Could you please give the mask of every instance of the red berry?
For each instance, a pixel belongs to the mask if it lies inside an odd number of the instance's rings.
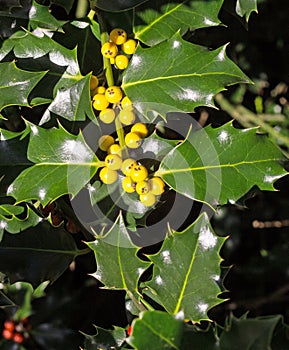
[[[15,333],[13,337],[13,341],[16,343],[20,344],[23,343],[24,339],[24,336],[20,333]]]
[[[10,331],[14,331],[15,327],[15,323],[11,320],[7,320],[6,322],[5,320],[4,327],[5,329]]]
[[[132,325],[130,325],[127,330],[128,337],[129,336],[130,336],[132,332]]]
[[[4,338],[8,340],[13,338],[13,331],[6,329],[5,328],[2,332],[3,339]]]

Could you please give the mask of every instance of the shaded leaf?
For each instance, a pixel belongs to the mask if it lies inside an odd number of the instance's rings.
[[[3,239],[0,244],[0,260],[1,272],[7,274],[11,283],[22,280],[31,283],[34,288],[46,280],[55,281],[66,269],[73,260],[80,252],[77,248],[73,238],[62,227],[58,228],[53,228],[48,222],[43,222],[35,227],[26,230],[17,235],[13,235],[5,232]]]
[[[257,7],[257,0],[237,0],[236,7],[236,12],[239,16],[243,17],[245,14],[246,21],[248,21],[250,16],[252,12],[258,12]]]
[[[111,2],[104,0],[90,0],[90,3],[92,7],[96,7],[105,11],[111,12],[115,12],[124,11],[135,7],[149,0],[115,0]]]
[[[227,203],[228,201],[235,202],[248,192],[254,185],[263,190],[274,190],[273,182],[286,174],[280,163],[284,158],[279,148],[274,145],[265,134],[256,134],[256,128],[242,130],[234,128],[230,123],[218,128],[207,127],[195,132],[190,132],[186,140],[169,153],[162,161],[157,175],[162,177],[166,183],[178,192],[192,199],[213,205]]]
[[[183,350],[191,350],[192,348],[196,349],[215,350],[219,349],[219,340],[216,336],[214,332],[213,327],[208,327],[210,328],[205,330],[199,329],[198,330],[197,326],[193,326],[186,324],[185,323],[181,346],[180,349]]]
[[[71,10],[73,6],[74,2],[74,0],[51,0],[51,3],[56,5],[60,6],[65,9],[66,13],[68,14]]]
[[[176,0],[171,2],[166,0],[156,0],[147,2],[141,7],[136,9],[136,15],[134,29],[135,37],[147,45],[151,46],[156,44],[171,37],[179,30],[182,36],[188,29],[193,30],[199,28],[214,26],[219,24],[218,14],[224,0],[212,0],[208,1],[198,0],[189,0],[185,1],[181,0]]]
[[[0,111],[4,108],[12,105],[29,106],[28,97],[31,91],[44,76],[47,72],[30,72],[19,69],[14,62],[5,62],[0,64],[0,82],[1,90]]]
[[[64,194],[70,193],[74,196],[79,192],[96,172],[98,167],[98,159],[93,152],[85,142],[81,133],[77,136],[70,134],[62,127],[49,129],[45,129],[32,125],[29,144],[27,154],[28,159],[35,164],[29,168],[24,170],[9,187],[7,193],[15,198],[17,202],[25,201],[31,199],[38,199],[44,206]]]
[[[219,266],[221,259],[219,255],[219,251],[224,240],[224,238],[217,237],[210,226],[208,217],[203,213],[191,226],[181,232],[170,232],[164,241],[161,249],[157,254],[148,256],[154,265],[152,280],[147,283],[148,291],[143,291],[161,305],[170,313],[176,314],[183,311],[185,319],[193,320],[197,322],[204,319],[208,319],[207,314],[207,310],[223,301],[216,297],[221,292],[216,282],[219,278],[220,270]]]
[[[114,327],[114,329],[112,330],[107,330],[100,327],[96,327],[97,332],[96,335],[90,335],[84,334],[85,338],[84,346],[84,350],[96,350],[97,348],[106,349],[110,349],[114,347],[120,347],[124,342],[126,337],[126,333],[124,329],[119,327]]]
[[[134,349],[143,350],[177,349],[181,350],[180,346],[183,332],[183,321],[180,319],[164,312],[158,311],[147,311],[140,314],[139,318],[132,322],[132,334],[127,340],[128,343],[133,346]]]
[[[174,37],[151,48],[144,49],[139,46],[133,56],[124,76],[122,87],[126,93],[133,102],[135,107],[145,114],[151,109],[163,116],[169,112],[176,111],[191,112],[198,106],[203,105],[214,106],[213,98],[215,94],[224,90],[225,86],[241,82],[247,82],[249,81],[237,66],[227,58],[224,47],[211,51],[203,47],[192,44],[183,40],[178,33]]]
[[[98,236],[96,240],[87,244],[94,252],[97,265],[97,271],[92,275],[104,284],[106,288],[115,289],[123,289],[132,292],[137,291],[137,287],[139,278],[143,272],[150,264],[139,259],[136,255],[138,249],[132,242],[121,215],[121,213],[118,218],[107,234],[104,236]]]

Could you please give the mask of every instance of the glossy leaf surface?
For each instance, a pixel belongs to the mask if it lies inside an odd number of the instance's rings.
[[[70,193],[75,196],[85,185],[95,173],[98,167],[98,160],[94,153],[85,142],[82,135],[77,136],[70,134],[59,125],[59,128],[45,129],[35,126],[31,126],[32,130],[30,136],[30,140],[27,155],[29,160],[35,164],[21,173],[11,185],[8,189],[8,194],[12,196],[19,202],[31,199],[38,199],[44,205],[66,193]]]
[[[138,249],[132,242],[124,223],[122,216],[120,214],[119,217],[106,235],[97,237],[96,241],[87,243],[90,248],[94,251],[95,257],[97,264],[97,271],[92,275],[104,284],[106,288],[115,289],[122,289],[133,292],[137,290],[137,287],[139,278],[143,272],[150,264],[139,259],[136,255]]]
[[[0,64],[0,82],[1,90],[0,111],[4,108],[12,105],[29,106],[28,99],[29,94],[36,85],[44,76],[47,72],[30,72],[19,69],[14,62],[5,62]]]
[[[225,86],[241,82],[248,82],[247,78],[235,64],[227,58],[224,47],[211,51],[203,47],[192,44],[183,40],[178,33],[174,37],[151,48],[144,49],[139,46],[133,56],[124,76],[122,87],[137,108],[145,114],[149,110],[154,110],[163,116],[168,112],[176,111],[191,112],[198,106],[203,105],[211,106],[214,105],[213,98],[215,94],[223,90]]]
[[[168,154],[161,163],[158,173],[168,185],[187,197],[214,205],[218,203],[224,204],[230,201],[236,201],[248,192],[254,185],[263,190],[274,190],[273,182],[286,174],[280,163],[283,159],[282,153],[269,139],[266,135],[256,134],[256,129],[236,129],[229,123],[219,128],[208,127],[189,134],[187,139]]]
[[[198,220],[182,232],[170,232],[164,242],[161,249],[157,254],[148,256],[154,265],[153,268],[153,276],[151,281],[147,283],[150,297],[152,297],[166,309],[170,313],[176,314],[182,311],[185,319],[189,319],[197,322],[203,319],[208,319],[207,310],[222,301],[216,297],[221,292],[216,282],[219,278],[220,271],[219,266],[221,259],[219,255],[219,251],[224,239],[216,236],[211,227],[206,215],[201,215]]]
[[[104,0],[93,0],[89,2],[91,3],[91,5],[108,12],[115,12],[124,11],[135,7],[149,0],[115,0],[112,2]]]
[[[96,327],[97,332],[96,335],[86,335],[85,333],[85,337],[84,350],[94,350],[98,348],[103,348],[108,349],[112,347],[116,347],[118,348],[124,343],[126,336],[125,330],[119,327],[114,327],[114,329],[112,330],[107,330],[103,328],[99,327]]]
[[[147,45],[151,46],[156,44],[171,37],[179,30],[182,35],[188,30],[192,30],[204,27],[215,26],[219,24],[218,14],[224,0],[212,0],[208,1],[196,0],[189,0],[185,1],[179,0],[173,1],[161,0],[151,1],[136,9],[136,16],[134,30],[136,38]]]
[[[143,350],[177,349],[181,349],[180,347],[183,330],[183,321],[169,314],[159,311],[148,311],[140,314],[140,318],[135,320],[132,325],[132,335],[128,339],[128,343],[133,346],[134,349]]]
[[[237,0],[236,7],[236,12],[238,15],[242,17],[245,16],[246,20],[247,22],[252,12],[258,12],[257,9],[257,0]]]

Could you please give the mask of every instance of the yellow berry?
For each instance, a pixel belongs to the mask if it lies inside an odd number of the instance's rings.
[[[137,134],[132,132],[129,132],[125,137],[125,143],[127,147],[135,149],[136,148],[140,147],[142,141],[141,137]]]
[[[139,182],[143,181],[147,178],[148,174],[148,172],[146,168],[144,166],[140,165],[135,165],[132,170],[130,175],[131,177],[134,182]]]
[[[128,158],[123,161],[121,169],[124,175],[129,176],[130,176],[134,166],[138,165],[137,164],[135,160],[131,158]]]
[[[113,137],[109,135],[104,135],[100,137],[98,143],[99,147],[101,150],[106,152],[113,143],[114,145],[114,141],[115,142]]]
[[[117,55],[115,58],[115,64],[118,69],[122,70],[126,69],[129,63],[129,60],[127,56],[123,55]]]
[[[117,45],[114,43],[111,42],[107,42],[103,44],[101,50],[102,55],[106,58],[113,58],[117,55],[118,51]]]
[[[97,77],[93,75],[91,75],[90,80],[90,91],[92,91],[97,88],[99,82]]]
[[[135,120],[135,115],[133,111],[128,109],[124,109],[120,111],[118,116],[121,123],[125,125],[129,125],[133,123]]]
[[[157,177],[152,177],[148,182],[150,192],[154,194],[155,195],[161,195],[164,191],[165,184],[163,180],[161,178]]]
[[[126,41],[122,44],[121,48],[122,50],[125,54],[132,54],[134,53],[136,49],[137,43],[135,40],[131,39],[130,39]]]
[[[104,86],[100,86],[96,88],[96,94],[105,94],[106,88]]]
[[[123,109],[128,109],[132,110],[133,107],[132,104],[131,100],[126,96],[121,100],[121,105]]]
[[[109,124],[113,122],[115,118],[115,111],[111,108],[105,108],[107,109],[103,110],[99,113],[99,117],[102,122],[106,124]]]
[[[148,130],[146,125],[142,123],[137,123],[133,125],[131,129],[131,132],[133,132],[137,134],[142,138],[146,137],[148,134]]]
[[[108,154],[115,154],[119,156],[120,158],[122,153],[122,152],[121,148],[119,144],[114,144],[110,146],[108,150],[107,149]]]
[[[128,176],[124,177],[124,178],[122,182],[122,188],[123,188],[125,192],[131,193],[135,192],[135,184],[129,176]]]
[[[111,103],[116,103],[121,101],[122,97],[122,91],[120,87],[116,86],[112,86],[108,88],[107,87],[105,94],[106,99]]]
[[[99,175],[101,181],[105,184],[110,184],[114,183],[117,179],[118,178],[118,174],[117,171],[109,169],[110,168],[104,167],[103,167],[100,172]]]
[[[94,109],[99,110],[99,111],[104,110],[109,106],[109,102],[106,98],[105,95],[101,94],[97,94],[93,96],[93,105]]]
[[[117,170],[121,168],[122,162],[122,158],[115,154],[108,154],[105,159],[105,164],[107,168],[113,170]]]
[[[117,45],[121,45],[122,44],[126,41],[127,37],[127,33],[123,29],[119,28],[114,28],[110,33],[110,40]]]
[[[141,181],[136,184],[136,191],[139,195],[144,194],[149,192],[149,186],[147,181]]]
[[[147,192],[149,193],[141,194],[139,198],[143,205],[144,204],[146,206],[153,206],[155,204],[156,200],[156,199],[155,195],[150,192]]]

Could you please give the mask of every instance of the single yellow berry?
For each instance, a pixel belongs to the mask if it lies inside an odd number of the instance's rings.
[[[105,184],[110,184],[114,183],[117,179],[118,178],[118,174],[117,171],[109,169],[110,168],[104,167],[100,170],[99,176],[100,180]]]
[[[123,109],[128,109],[132,110],[133,108],[131,100],[126,96],[121,100],[121,105]]]
[[[133,111],[128,109],[124,109],[120,111],[118,116],[121,123],[125,125],[129,125],[133,123],[135,120],[135,115]]]
[[[115,142],[113,137],[109,135],[104,135],[100,137],[98,143],[99,147],[101,150],[106,152],[113,143],[114,145],[114,141]]]
[[[102,55],[106,58],[113,58],[117,55],[118,51],[117,45],[114,43],[111,42],[107,42],[102,45],[101,50]]]
[[[106,88],[104,86],[100,86],[96,88],[96,94],[105,94]]]
[[[145,138],[148,134],[148,130],[146,125],[142,123],[137,123],[133,125],[131,129],[131,132],[133,132],[137,134],[142,138]]]
[[[116,103],[121,101],[122,97],[122,91],[120,87],[116,86],[111,86],[106,89],[105,96],[107,100],[111,103]]]
[[[136,191],[139,195],[144,194],[149,192],[149,186],[147,181],[141,181],[136,184]]]
[[[140,165],[135,165],[132,170],[130,175],[131,177],[134,182],[139,182],[143,181],[147,178],[148,174],[148,172],[146,168],[144,166]]]
[[[115,113],[114,109],[110,108],[105,108],[107,109],[103,110],[99,113],[99,117],[102,122],[106,124],[109,124],[113,122],[115,118]]]
[[[132,132],[129,132],[125,137],[125,143],[127,147],[135,149],[136,148],[140,147],[142,141],[141,137],[137,134]]]
[[[115,170],[119,170],[121,168],[122,162],[122,158],[115,154],[108,154],[105,159],[105,165],[106,165],[108,169]]]
[[[136,186],[135,184],[129,176],[128,176],[124,177],[124,178],[122,182],[122,188],[123,188],[125,192],[131,193],[135,192],[135,188]]]
[[[129,60],[127,56],[123,55],[117,55],[115,58],[115,64],[118,69],[122,70],[126,69],[129,63]]]
[[[148,182],[150,192],[154,194],[155,195],[161,195],[164,191],[165,184],[163,180],[161,178],[157,177],[152,177]]]
[[[93,105],[94,109],[99,110],[99,111],[104,110],[109,106],[109,102],[106,98],[105,95],[101,94],[97,94],[93,96]]]
[[[114,28],[110,33],[110,40],[117,45],[121,45],[122,44],[126,41],[127,37],[127,33],[123,29],[119,28]]]
[[[144,204],[146,206],[153,206],[155,204],[156,200],[156,199],[155,195],[150,192],[147,192],[149,193],[141,194],[139,198],[143,205]]]
[[[135,160],[131,158],[128,158],[123,161],[121,169],[124,175],[129,176],[130,176],[134,166],[138,165],[137,164]]]
[[[115,154],[119,156],[120,158],[122,154],[122,152],[121,148],[119,144],[114,144],[110,146],[107,152],[109,153],[107,154]]]
[[[98,85],[99,82],[97,77],[93,75],[91,75],[90,80],[90,91],[92,91],[96,89]]]
[[[130,39],[126,41],[122,44],[121,48],[122,50],[125,54],[129,54],[129,55],[134,53],[136,49],[137,43],[135,40],[131,39]]]

